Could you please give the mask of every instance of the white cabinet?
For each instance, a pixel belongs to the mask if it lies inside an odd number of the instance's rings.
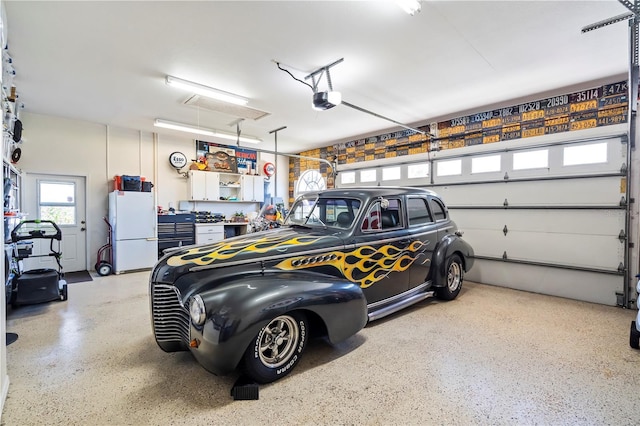
[[[217,242],[223,240],[225,237],[224,224],[220,223],[221,224],[196,224],[196,245],[205,244]]]
[[[241,175],[237,174],[227,173],[212,173],[219,175],[219,196],[221,200],[232,201],[241,201]]]
[[[202,171],[189,171],[189,196],[190,200],[205,201],[217,201],[220,197],[220,192],[219,188],[220,184],[220,178],[218,173]]]
[[[189,171],[189,199],[195,201],[241,201],[241,175],[230,173],[223,173],[203,171]]]
[[[264,179],[262,176],[246,175],[241,175],[241,186],[242,192],[241,196],[243,201],[256,202],[264,202]]]

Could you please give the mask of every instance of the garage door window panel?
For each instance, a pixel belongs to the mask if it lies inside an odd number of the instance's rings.
[[[371,169],[367,170],[364,170],[360,171],[360,182],[363,183],[367,183],[376,182],[377,180],[377,170],[375,169]]]
[[[419,164],[409,164],[407,167],[407,179],[414,179],[425,178],[429,176],[429,163],[421,163]]]
[[[493,155],[489,156],[481,156],[472,158],[471,165],[471,174],[477,174],[483,173],[500,172],[501,170],[501,155]]]
[[[346,185],[351,184],[355,184],[356,180],[356,173],[352,171],[353,172],[341,172],[340,175],[341,184],[345,184]]]
[[[543,150],[520,152],[513,153],[513,170],[543,169],[549,167],[549,151],[545,149]]]
[[[388,182],[389,181],[397,181],[401,179],[401,169],[398,165],[397,167],[387,167],[382,169],[382,181]]]
[[[462,174],[462,160],[458,159],[456,160],[439,161],[437,164],[437,176],[439,177],[454,176],[458,176]]]
[[[571,166],[591,164],[601,164],[607,162],[607,143],[600,143],[596,144],[590,144],[564,147],[563,152],[563,166]]]

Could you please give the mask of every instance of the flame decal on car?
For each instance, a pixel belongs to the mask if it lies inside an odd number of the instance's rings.
[[[276,268],[287,270],[294,270],[330,266],[337,269],[350,281],[358,283],[361,288],[366,288],[381,280],[392,272],[402,272],[409,268],[424,252],[427,245],[421,241],[414,241],[404,249],[391,245],[386,245],[376,248],[369,246],[363,246],[346,253],[336,251],[314,256],[300,256],[287,259],[277,264]]]
[[[285,235],[266,235],[258,239],[254,239],[228,242],[222,241],[216,244],[190,249],[178,256],[170,257],[167,261],[167,265],[172,266],[181,266],[191,264],[202,266],[211,264],[219,260],[228,260],[240,254],[252,253],[257,254],[265,253],[271,251],[277,251],[288,247],[310,245],[322,239],[323,238],[299,236],[292,239],[289,233]]]

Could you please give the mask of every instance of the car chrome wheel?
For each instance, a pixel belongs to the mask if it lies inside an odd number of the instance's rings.
[[[460,285],[462,276],[461,268],[460,264],[456,262],[452,262],[449,267],[447,274],[447,285],[450,291],[456,291]]]
[[[464,268],[460,256],[454,253],[447,261],[446,268],[442,271],[446,273],[441,276],[441,280],[437,283],[440,285],[436,287],[436,297],[445,300],[451,300],[455,299],[461,290],[463,282]]]
[[[261,362],[266,366],[270,368],[277,368],[288,362],[292,355],[294,354],[300,333],[299,328],[295,320],[291,316],[280,316],[272,320],[263,330],[260,336],[259,349],[259,357]]]

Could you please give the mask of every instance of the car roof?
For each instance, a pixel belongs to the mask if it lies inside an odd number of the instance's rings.
[[[306,198],[318,196],[325,197],[353,197],[361,199],[365,199],[377,197],[388,197],[406,195],[429,195],[439,197],[435,192],[424,188],[408,187],[374,186],[376,187],[355,187],[331,189],[313,192],[307,192],[303,194]]]

